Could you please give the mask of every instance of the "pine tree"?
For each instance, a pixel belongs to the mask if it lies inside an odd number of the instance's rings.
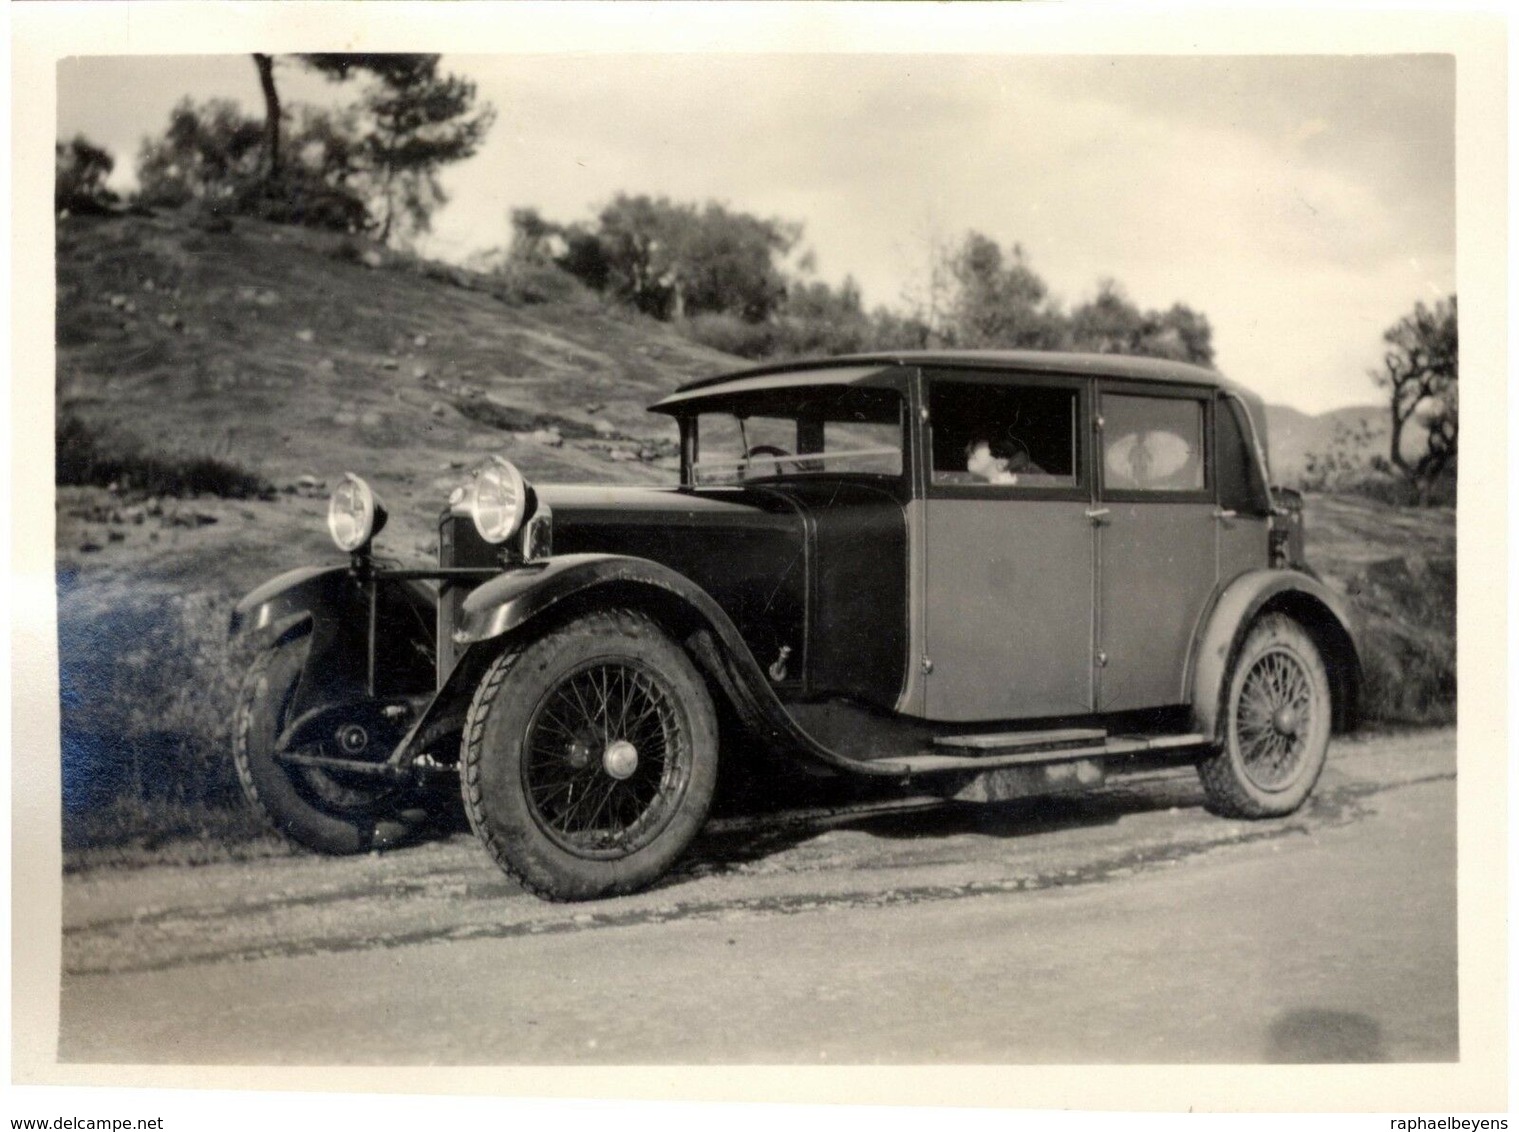
[[[361,150],[372,200],[371,209],[378,239],[388,243],[393,235],[426,232],[435,209],[448,201],[438,176],[444,166],[473,156],[495,116],[490,104],[476,105],[476,84],[458,76],[438,73],[439,56],[408,54],[327,54],[302,56],[303,62],[339,83],[362,74],[372,79],[358,106],[363,121]]]

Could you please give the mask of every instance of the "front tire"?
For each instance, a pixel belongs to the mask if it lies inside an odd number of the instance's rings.
[[[535,894],[551,900],[586,900],[638,891],[662,876],[691,842],[708,813],[717,777],[718,723],[706,685],[686,654],[650,619],[633,611],[617,610],[588,614],[515,651],[509,649],[490,665],[472,700],[461,750],[461,787],[469,822],[497,865]]]
[[[239,782],[250,805],[267,823],[296,844],[328,855],[348,855],[397,846],[413,838],[429,817],[408,789],[382,779],[281,762],[275,755],[277,740],[287,724],[310,638],[297,637],[274,644],[255,658],[242,684],[233,720],[233,759]]]
[[[1295,812],[1307,798],[1325,766],[1331,729],[1332,703],[1327,673],[1317,646],[1299,623],[1284,615],[1271,613],[1252,625],[1230,674],[1226,702],[1226,737],[1219,750],[1197,767],[1211,810],[1224,816],[1244,818],[1276,817]]]

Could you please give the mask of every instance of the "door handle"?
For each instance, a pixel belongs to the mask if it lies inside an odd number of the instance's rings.
[[[1103,507],[1101,508],[1090,508],[1085,511],[1085,516],[1095,524],[1101,524],[1111,513],[1110,508]]]
[[[1220,509],[1215,510],[1214,515],[1215,519],[1227,521],[1238,517],[1237,511],[1229,509]]]

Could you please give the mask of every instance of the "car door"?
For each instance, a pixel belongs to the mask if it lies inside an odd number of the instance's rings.
[[[1091,709],[1094,575],[1094,535],[1088,450],[1090,433],[1089,380],[1078,377],[940,370],[926,372],[923,613],[925,715],[948,722],[1083,714]]]
[[[1195,628],[1212,594],[1217,576],[1216,524],[1213,477],[1210,465],[1212,407],[1211,390],[1107,381],[1099,385],[1097,408],[1099,523],[1097,530],[1098,592],[1095,673],[1097,711],[1110,712],[1185,703],[1185,669]]]

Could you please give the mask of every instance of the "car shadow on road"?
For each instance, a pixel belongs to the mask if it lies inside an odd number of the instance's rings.
[[[989,803],[956,802],[875,789],[841,791],[836,782],[818,786],[812,794],[788,795],[788,808],[747,812],[741,802],[724,808],[731,820],[712,823],[698,837],[689,851],[662,884],[669,885],[735,870],[800,847],[826,833],[844,831],[889,841],[947,841],[957,837],[1022,838],[1113,825],[1126,816],[1159,811],[1202,811],[1205,797],[1192,771],[1183,769],[1082,793],[1049,795]]]
[[[1278,1016],[1270,1025],[1265,1060],[1270,1063],[1347,1064],[1386,1062],[1389,1058],[1384,1048],[1381,1025],[1374,1019],[1364,1014],[1313,1008],[1288,1011]]]

